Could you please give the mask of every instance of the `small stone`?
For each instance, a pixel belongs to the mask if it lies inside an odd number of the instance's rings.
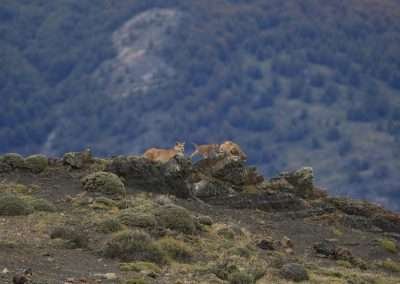
[[[272,238],[268,238],[264,239],[259,242],[258,242],[256,246],[260,248],[260,249],[267,250],[275,250],[274,242],[273,242]]]
[[[286,264],[281,268],[280,273],[283,278],[296,282],[299,282],[309,280],[309,276],[307,271],[306,270],[301,264],[293,263],[288,263],[290,264]]]
[[[293,241],[292,243],[291,239],[286,236],[284,236],[280,242],[280,243],[283,248],[293,248],[294,246]]]
[[[2,274],[6,274],[9,273],[9,270],[6,268],[5,267],[2,271]]]

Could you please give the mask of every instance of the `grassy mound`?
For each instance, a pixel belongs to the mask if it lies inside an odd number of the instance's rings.
[[[89,242],[87,234],[82,230],[78,228],[73,228],[61,226],[54,228],[50,235],[51,240],[52,239],[61,239],[66,241],[66,244],[68,248],[85,248],[87,247]]]
[[[21,155],[14,153],[8,153],[0,157],[0,161],[8,165],[12,168],[14,169],[16,168],[20,168],[24,167],[25,162],[23,157]]]
[[[38,154],[39,155],[32,155],[26,158],[25,161],[25,167],[32,171],[34,173],[40,173],[44,171],[47,168],[48,164],[48,160],[46,156]]]
[[[0,215],[5,216],[15,216],[28,215],[33,212],[33,207],[26,201],[13,194],[4,194],[4,195],[0,197]]]
[[[118,176],[112,173],[104,172],[95,172],[84,177],[81,181],[83,189],[90,192],[96,192],[104,194],[109,196],[116,197],[122,197],[125,193],[125,187],[124,185]]]
[[[32,199],[29,203],[34,209],[36,211],[50,212],[54,212],[58,210],[57,209],[55,205],[51,202],[45,199]]]
[[[106,257],[114,258],[118,258],[124,261],[147,261],[162,264],[166,263],[166,257],[164,253],[158,245],[154,241],[146,232],[139,230],[127,230],[115,234],[105,245],[103,252]]]
[[[158,209],[156,213],[157,220],[160,225],[166,228],[179,232],[187,234],[192,234],[196,231],[196,226],[194,220],[189,211],[181,207],[176,206],[172,205],[167,205],[169,206],[164,206]]]
[[[150,228],[154,228],[157,224],[155,217],[155,216],[149,213],[144,213],[136,212],[132,210],[128,209],[123,209],[118,216],[119,221],[123,224],[131,227]]]
[[[112,233],[120,231],[123,228],[120,222],[117,218],[108,218],[96,224],[97,226],[97,231],[104,233]]]
[[[167,256],[174,260],[183,262],[188,261],[193,257],[193,251],[191,247],[182,241],[169,237],[167,237],[162,239],[157,242],[160,246],[162,250],[166,252]]]

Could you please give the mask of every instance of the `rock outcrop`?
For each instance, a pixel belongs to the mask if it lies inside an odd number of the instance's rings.
[[[139,190],[172,194],[184,198],[191,196],[191,187],[188,182],[192,167],[190,159],[177,157],[166,163],[153,162],[142,157],[131,156],[127,157],[121,156],[112,159],[112,162],[107,167],[106,171],[111,172],[123,177],[131,188]]]

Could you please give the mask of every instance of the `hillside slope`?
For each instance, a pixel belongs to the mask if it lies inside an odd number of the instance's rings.
[[[400,215],[366,202],[330,197],[314,185],[312,168],[303,168],[291,173],[283,173],[272,179],[263,179],[253,167],[231,157],[203,160],[193,164],[187,158],[177,157],[162,164],[136,156],[121,156],[110,159],[94,158],[87,152],[65,154],[62,158],[49,158],[37,155],[25,158],[15,154],[0,157],[0,251],[1,283],[10,283],[14,276],[24,277],[23,270],[30,269],[32,283],[50,284],[57,283],[73,284],[84,283],[158,284],[181,283],[217,284],[318,283],[377,283],[394,284],[400,281]]]
[[[7,0],[0,3],[0,57],[2,64],[0,71],[0,93],[3,101],[0,107],[0,152],[16,152],[27,153],[42,152],[58,154],[71,149],[78,150],[88,146],[101,155],[142,152],[148,145],[168,147],[177,140],[200,143],[218,143],[228,139],[236,141],[248,152],[251,163],[260,166],[266,175],[274,175],[281,169],[294,169],[302,165],[312,165],[316,171],[319,183],[335,193],[374,200],[398,210],[400,181],[396,173],[400,170],[399,148],[400,94],[400,6],[397,1],[339,1],[331,2],[312,0],[298,2],[273,0],[187,1],[102,0],[92,3],[77,1],[37,1],[30,3]]]

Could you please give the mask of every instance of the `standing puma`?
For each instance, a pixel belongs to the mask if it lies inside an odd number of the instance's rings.
[[[204,156],[202,157],[206,159],[210,158],[214,158],[218,157],[218,154],[220,154],[219,148],[219,144],[208,144],[198,145],[194,143],[193,144],[195,147],[195,151],[191,154],[191,158],[195,156],[195,155],[199,155]]]
[[[168,161],[176,156],[184,156],[184,151],[185,143],[176,142],[174,148],[170,149],[165,149],[151,148],[145,151],[144,155],[142,156],[150,160],[159,162],[163,162],[163,163]]]
[[[219,146],[219,151],[223,153],[228,156],[231,156],[238,157],[242,160],[247,160],[247,156],[241,149],[239,145],[231,141],[225,141],[224,143]]]

